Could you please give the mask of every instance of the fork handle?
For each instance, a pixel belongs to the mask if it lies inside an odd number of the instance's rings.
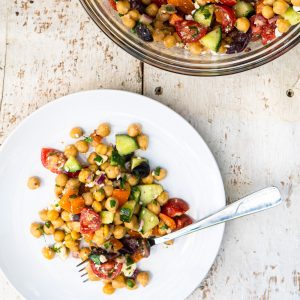
[[[279,190],[275,187],[268,187],[247,196],[225,207],[217,212],[210,215],[186,227],[179,230],[158,238],[153,239],[152,244],[158,244],[163,243],[168,241],[194,232],[202,229],[235,219],[244,216],[265,210],[274,207],[278,205],[282,202],[281,196]]]

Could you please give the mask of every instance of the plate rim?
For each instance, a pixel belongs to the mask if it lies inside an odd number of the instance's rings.
[[[205,141],[197,130],[182,116],[174,110],[168,106],[150,97],[133,92],[115,89],[103,88],[99,89],[84,90],[75,92],[56,98],[44,104],[40,107],[28,115],[22,120],[12,129],[4,140],[0,147],[0,157],[2,152],[2,151],[13,135],[26,123],[33,117],[41,111],[46,109],[50,106],[55,105],[59,102],[68,101],[68,98],[72,98],[72,96],[101,93],[103,91],[122,94],[133,95],[141,98],[145,101],[164,108],[170,113],[174,114],[178,117],[199,137],[210,156],[214,165],[215,165],[219,181],[220,181],[222,189],[219,193],[222,193],[223,203],[225,207],[226,203],[226,196],[223,179],[217,162],[212,152]],[[194,292],[201,284],[206,278],[213,266],[216,260],[221,248],[223,242],[225,229],[225,223],[222,223],[215,226],[219,227],[220,233],[220,239],[216,248],[216,252],[214,256],[213,262],[199,283],[186,297],[188,297],[194,293]],[[0,264],[0,272],[10,287],[16,290],[22,298],[26,299],[18,287],[16,287],[6,275],[2,269]]]

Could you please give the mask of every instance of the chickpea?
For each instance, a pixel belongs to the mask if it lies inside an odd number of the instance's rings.
[[[52,223],[55,229],[63,226],[64,224],[64,220],[60,217],[56,218],[58,219],[52,221]]]
[[[39,188],[40,186],[40,179],[38,177],[34,176],[32,177],[30,177],[27,182],[27,184],[28,188],[33,190]]]
[[[65,236],[65,235],[64,231],[60,230],[56,230],[54,233],[54,240],[57,242],[62,242],[64,240]]]
[[[127,14],[130,9],[130,3],[127,1],[117,1],[116,6],[118,13],[123,15]],[[99,130],[99,132],[97,132],[97,134],[101,135]],[[104,124],[99,124],[101,125],[108,124],[106,123],[102,123]],[[106,136],[108,135],[105,135],[102,137]]]
[[[236,20],[236,25],[235,25],[238,30],[244,33],[245,33],[249,30],[250,26],[250,21],[245,17],[241,17]]]
[[[59,187],[64,187],[66,184],[68,180],[68,176],[65,174],[58,174],[56,177],[55,181],[56,185],[61,186]]]
[[[100,144],[102,140],[102,136],[98,135],[95,130],[90,136],[92,138],[91,145],[91,146],[95,147]]]
[[[98,169],[98,166],[95,164],[93,164],[88,167],[94,174]]]
[[[66,236],[65,234],[65,241],[72,241],[72,239],[71,234],[67,234]]]
[[[106,171],[105,170],[109,165],[110,167],[110,165],[108,161],[106,162],[102,164],[101,164],[100,168],[102,171]]]
[[[125,227],[129,229],[131,229],[137,231],[139,226],[137,217],[134,215],[133,214],[131,221],[129,222],[124,222]]]
[[[147,205],[147,208],[152,212],[157,215],[160,213],[161,209],[161,208],[159,204],[155,199],[154,201],[153,201]]]
[[[83,134],[83,130],[79,127],[75,127],[71,129],[70,133],[70,137],[75,139],[81,137]]]
[[[72,224],[72,230],[76,232],[80,233],[80,222],[78,221],[73,221]]]
[[[132,10],[128,12],[130,13],[128,13],[131,19],[132,19],[136,21],[138,21],[140,18],[140,13],[135,9]]]
[[[155,29],[163,29],[164,28],[164,24],[163,21],[157,19],[153,22],[155,23],[153,24]]]
[[[148,283],[149,281],[149,273],[147,272],[140,272],[139,274],[138,272],[137,279],[136,277],[138,283],[139,283],[143,286],[145,287]]]
[[[125,279],[124,275],[121,274],[117,276],[112,282],[112,284],[113,288],[117,289],[119,288],[123,288],[127,285],[125,283]]]
[[[87,142],[84,140],[80,140],[76,142],[75,145],[77,149],[80,153],[87,153],[89,149],[89,145],[88,142]]]
[[[79,232],[72,230],[71,232],[71,236],[73,240],[77,240],[81,238],[81,234]]]
[[[156,201],[157,199],[157,202],[161,205],[159,206],[163,206],[169,199],[169,193],[165,191],[164,191],[157,197]]]
[[[49,260],[53,259],[55,255],[55,254],[54,250],[50,247],[45,247],[42,249],[42,253],[45,258]]]
[[[87,193],[83,193],[82,196],[84,199],[86,207],[87,206],[91,206],[93,202],[93,197],[91,192],[85,192]]]
[[[138,184],[139,180],[136,176],[132,175],[128,175],[130,176],[127,176],[127,182],[128,182],[130,186],[134,186]]]
[[[64,153],[67,158],[68,156],[68,158],[73,156],[74,158],[78,153],[78,151],[74,144],[70,144],[72,145],[67,145],[65,148]]]
[[[104,155],[106,154],[108,150],[108,146],[106,144],[100,143],[100,144],[96,146],[95,150],[98,155]]]
[[[61,196],[63,192],[63,187],[59,186],[56,185],[54,188],[54,192],[57,197]]]
[[[124,237],[126,233],[126,228],[123,226],[118,225],[116,226],[115,227],[113,233],[113,234],[116,239],[120,239]]]
[[[33,236],[37,238],[40,238],[38,237],[42,236],[43,232],[43,228],[41,224],[37,223],[32,223],[30,227],[30,231]]]
[[[96,152],[94,152],[90,153],[90,154],[87,159],[87,160],[90,165],[92,165],[96,164],[96,163],[94,159],[98,156]]]
[[[97,212],[98,212],[102,211],[102,207],[101,203],[97,201],[93,201],[92,206],[93,209]]]
[[[142,178],[142,182],[145,184],[152,184],[154,180],[154,179],[151,173],[146,177]]]
[[[167,175],[167,173],[166,169],[161,168],[157,168],[156,171],[155,169],[153,173],[152,173],[155,180],[159,181],[164,179]]]
[[[98,127],[96,131],[96,133],[102,137],[105,137],[109,135],[111,131],[110,126],[108,123],[101,123]],[[122,11],[124,12],[117,11],[122,14],[126,14],[130,8],[130,5],[128,1],[117,1],[117,7],[118,5],[120,6],[125,5],[125,6],[127,10],[126,12]]]
[[[291,0],[292,5],[295,6],[300,6],[300,0]]]
[[[46,209],[44,209],[40,211],[39,214],[40,219],[45,222],[46,221],[48,221],[48,215],[47,217],[48,210]]]
[[[80,181],[78,179],[74,178],[70,178],[67,182],[65,187],[67,191],[68,190],[73,189],[73,190],[77,190],[80,186]]]
[[[88,260],[88,257],[91,251],[89,248],[85,247],[83,248],[81,248],[80,251],[79,255],[82,261],[86,260],[87,258]]]
[[[130,125],[127,130],[128,135],[132,137],[135,137],[141,134],[142,129],[141,125],[137,123],[134,123]]]
[[[53,224],[51,224],[48,220],[43,227],[43,230],[46,235],[50,235],[54,234],[55,230]]]
[[[145,10],[146,14],[152,17],[155,17],[158,11],[158,7],[155,3],[151,3],[151,4],[147,6]]]
[[[265,5],[264,7],[263,5],[262,12],[263,17],[267,18],[265,19],[269,19],[273,17],[274,17],[274,12],[271,6]]]
[[[273,6],[273,3],[276,1],[274,0],[264,0],[263,3],[264,5]]]
[[[278,31],[282,33],[286,33],[289,29],[291,26],[290,22],[286,20],[282,19],[278,19],[276,22],[277,27]]]
[[[161,13],[163,12],[159,11],[157,17],[157,18],[163,22],[165,22],[169,20],[170,18],[170,14],[166,13]]]
[[[153,39],[154,41],[159,42],[163,41],[163,40],[165,36],[164,32],[158,29],[155,29],[153,33]]]
[[[81,170],[78,176],[78,180],[83,183],[89,183],[93,181],[93,173],[90,169],[86,168]]]
[[[93,198],[97,201],[99,202],[104,200],[105,198],[105,194],[104,189],[99,189],[101,190],[95,190],[97,191],[93,192]]]
[[[135,27],[136,23],[136,21],[132,19],[131,19],[129,15],[125,15],[121,17],[122,22],[127,28],[131,29]]]
[[[47,212],[47,216],[48,220],[52,221],[56,220],[59,216],[59,212],[55,210],[50,210]]]
[[[142,3],[145,5],[149,5],[151,2],[151,0],[142,0]]]
[[[113,146],[110,145],[108,148],[106,155],[109,157],[111,156],[114,149]]]
[[[167,35],[164,39],[164,44],[166,48],[171,48],[175,46],[176,44],[176,40],[174,36],[172,35]]]
[[[109,197],[105,202],[105,207],[108,211],[115,212],[117,210],[118,206],[119,203],[117,202],[119,201],[111,197]]]
[[[276,0],[273,4],[273,9],[274,13],[280,15],[284,14],[289,7],[288,3],[284,2],[286,1],[280,0]]]
[[[123,223],[120,218],[120,213],[117,211],[114,215],[114,224],[117,225],[121,225]]]
[[[113,191],[113,187],[110,185],[106,185],[103,187],[106,197],[110,197],[112,195]]]
[[[103,293],[108,294],[113,294],[115,291],[115,287],[114,289],[111,283],[106,283],[103,287]],[[117,4],[119,2],[118,0]]]
[[[71,219],[70,213],[66,211],[62,211],[61,214],[61,218],[66,222],[70,221]]]
[[[105,239],[103,235],[102,236],[98,235],[95,234],[92,240],[95,244],[99,247],[104,244],[106,240]]]
[[[149,140],[147,135],[142,134],[142,135],[137,136],[137,141],[140,149],[142,150],[146,150],[148,147]]]
[[[69,240],[65,240],[65,246],[71,250],[73,251],[77,251],[78,247],[79,247],[79,243],[78,242],[71,239],[67,239]]]
[[[118,166],[110,166],[112,165],[108,166],[105,170],[105,172],[108,178],[110,179],[114,179],[120,174],[120,170]]]
[[[191,53],[195,55],[199,55],[203,50],[203,48],[199,42],[195,42],[193,43],[189,43],[189,49]]]

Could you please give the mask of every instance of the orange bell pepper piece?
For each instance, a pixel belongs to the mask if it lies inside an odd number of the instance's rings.
[[[117,239],[114,238],[110,240],[111,243],[114,250],[117,251],[123,248],[123,244]]]
[[[113,189],[112,197],[116,199],[117,201],[118,199],[119,205],[120,206],[121,206],[126,202],[127,202],[128,199],[130,195],[130,191],[129,190],[115,189],[114,191]]]
[[[136,263],[142,259],[143,257],[143,255],[139,252],[135,252],[131,257],[135,263]]]
[[[60,207],[65,210],[73,214],[79,214],[84,207],[85,207],[85,203],[83,198],[80,196],[76,196],[76,192],[73,190],[68,190],[62,197],[59,202]]]
[[[175,26],[176,22],[181,21],[184,19],[180,16],[174,13],[175,14],[171,14],[169,21],[169,23],[173,26]]]
[[[136,231],[130,229],[130,230],[127,231],[127,232],[131,238],[132,237],[138,238],[142,237],[140,233]]]
[[[195,8],[194,4],[193,4],[192,0],[168,0],[168,4],[174,5],[176,7],[181,11],[186,14],[191,14],[191,13]]]
[[[174,220],[168,216],[164,214],[160,213],[159,216],[162,221],[172,230],[175,230],[176,228],[176,224]]]
[[[71,213],[75,214],[79,214],[85,206],[85,202],[83,198],[83,197],[80,196],[76,198],[70,198],[71,206]]]

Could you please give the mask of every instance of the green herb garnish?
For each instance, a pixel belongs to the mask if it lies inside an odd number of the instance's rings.
[[[90,137],[84,137],[84,141],[88,143],[91,143],[93,140],[93,138],[89,136]]]
[[[129,256],[126,256],[126,262],[127,266],[131,266],[133,263],[134,265],[134,263],[133,259]]]
[[[111,247],[112,246],[111,242],[107,242],[103,245],[105,249],[107,249]]]
[[[170,228],[165,224],[159,228],[162,230],[166,230]]]
[[[125,165],[125,158],[119,154],[117,150],[113,150],[112,153],[110,160],[111,164],[114,165],[120,165],[122,167],[126,166]]]
[[[154,173],[157,177],[158,176],[160,175],[161,167],[157,167],[154,171]]]
[[[89,259],[91,259],[95,264],[100,265],[101,264],[100,257],[100,256],[95,254],[91,254],[90,256],[89,254]]]
[[[122,178],[121,176],[120,182],[120,186],[122,190],[123,189],[125,188],[125,184],[127,180],[127,176],[125,174]]]
[[[53,246],[52,248],[55,253],[60,253],[61,252],[61,248],[63,247],[59,247]]]
[[[94,159],[94,161],[100,164],[102,164],[100,163],[104,160],[103,159],[101,156],[97,155]]]
[[[55,207],[59,207],[59,204],[57,203],[56,202]]]
[[[211,17],[211,14],[209,10],[208,9],[204,9],[203,12],[204,19],[207,19]]]
[[[134,280],[130,279],[127,279],[126,281],[126,285],[131,288],[132,288],[136,285],[135,284]]]
[[[45,222],[45,226],[48,228],[50,228],[51,224],[50,221],[46,221],[48,222]]]
[[[122,17],[125,15],[120,13],[119,12],[119,16]]]
[[[116,206],[116,200],[112,199],[111,201],[110,199],[110,205],[112,208]]]
[[[73,199],[77,198],[77,195],[74,194],[69,197],[69,198]]]

